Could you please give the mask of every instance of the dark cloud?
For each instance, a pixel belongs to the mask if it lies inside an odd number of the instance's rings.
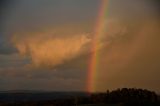
[[[44,70],[46,71],[39,69],[40,70],[34,69],[23,69],[28,67],[19,67],[17,68],[5,68],[4,71],[1,67],[0,72],[1,79],[0,84],[1,82],[2,86],[0,86],[0,88],[1,90],[6,89],[4,90],[21,89],[27,90],[25,89],[32,90],[41,90],[62,91],[72,91],[77,90],[81,91],[85,89],[84,84],[85,86],[85,79],[79,78],[65,77],[65,75],[67,75],[72,74],[65,71],[62,73],[59,69],[56,73],[56,70]],[[64,75],[58,75],[58,73],[60,73]],[[46,86],[41,86],[44,85]]]
[[[113,17],[117,17],[127,20],[143,20],[147,18],[151,18],[155,17],[154,18],[158,15],[159,15],[159,10],[160,4],[158,0],[133,0],[135,1],[131,0],[110,0],[109,3],[110,4],[108,10],[109,8],[109,12],[108,15]]]
[[[50,26],[54,26],[62,24],[70,23],[74,23],[85,21],[90,21],[95,19],[98,8],[97,1],[93,0],[92,1],[90,4],[91,0],[84,1],[72,0],[64,1],[66,0],[61,1],[57,0],[52,1],[48,0],[46,1],[40,0],[30,1],[20,0],[22,1],[16,0],[12,4],[7,10],[5,15],[6,19],[3,20],[5,24],[6,28],[7,26],[6,30],[11,32],[18,31],[32,31],[36,29],[41,30],[40,28],[42,28],[42,29]]]
[[[0,55],[8,55],[13,54],[17,52],[16,48],[13,47],[13,43],[12,45],[11,43],[4,35],[0,35]]]

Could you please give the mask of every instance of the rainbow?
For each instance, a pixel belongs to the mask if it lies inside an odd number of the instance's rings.
[[[95,92],[96,90],[96,85],[95,87],[96,83],[95,82],[97,78],[95,77],[97,77],[98,67],[98,59],[99,57],[98,52],[97,48],[98,49],[100,37],[103,35],[105,26],[106,14],[107,10],[106,12],[107,8],[108,0],[101,0],[100,9],[98,13],[98,16],[95,27],[93,40],[92,43],[91,52],[91,56],[89,60],[88,74],[87,79],[88,77],[87,82],[88,80],[87,85],[87,91],[90,92]]]

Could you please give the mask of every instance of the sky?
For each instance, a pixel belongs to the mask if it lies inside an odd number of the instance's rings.
[[[0,86],[0,90],[35,90],[58,91],[86,91],[88,83],[88,69],[91,59],[92,51],[91,51],[94,38],[98,15],[102,4],[102,0],[25,0],[2,0],[0,3]],[[96,79],[93,79],[95,83],[94,87],[95,91],[105,91],[108,89],[113,89],[125,87],[142,88],[157,91],[155,92],[160,92],[160,84],[159,86],[160,78],[160,41],[160,20],[159,7],[160,3],[159,0],[106,0],[107,2],[105,13],[106,14],[104,22],[104,33],[100,36],[98,49],[98,59],[96,63],[98,67],[96,74]]]

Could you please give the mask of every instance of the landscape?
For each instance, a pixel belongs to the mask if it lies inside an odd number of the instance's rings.
[[[0,106],[160,106],[160,21],[160,0],[0,0]]]
[[[19,91],[1,92],[0,95],[0,105],[5,106],[159,106],[160,104],[160,95],[157,95],[155,92],[144,89],[128,88],[121,88],[123,89],[118,89],[111,91],[107,90],[106,92],[98,92],[94,93],[80,92],[50,92],[24,91]]]

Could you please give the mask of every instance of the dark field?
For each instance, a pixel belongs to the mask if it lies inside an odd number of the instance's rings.
[[[154,92],[148,90],[129,88],[122,88],[124,89],[119,89],[112,91],[108,91],[101,93],[89,93],[91,94],[84,92],[47,92],[27,91],[15,91],[1,92],[0,95],[0,106],[159,106],[160,104],[160,100],[158,95]]]

